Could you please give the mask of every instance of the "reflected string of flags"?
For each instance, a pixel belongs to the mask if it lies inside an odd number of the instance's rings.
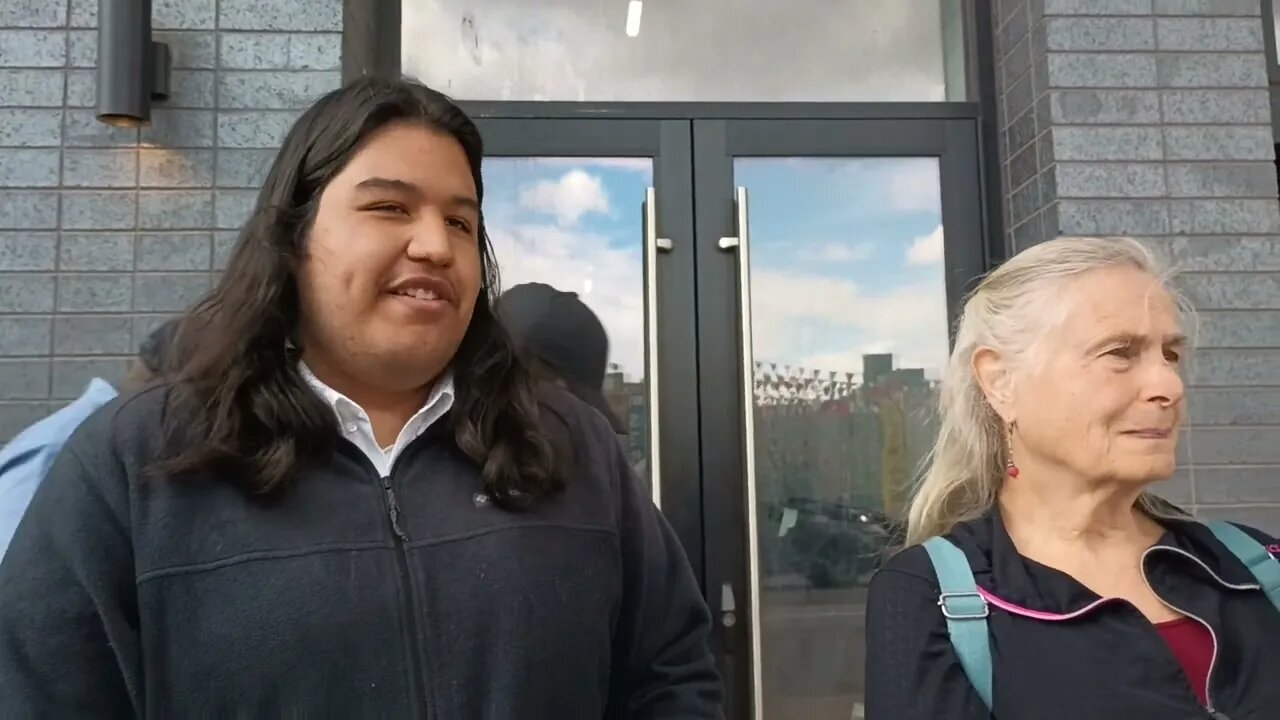
[[[913,394],[912,388],[929,391],[936,390],[938,383],[921,378],[913,381],[902,378],[892,373],[869,385],[865,382],[861,373],[820,369],[766,361],[755,361],[754,367],[753,389],[756,405],[762,407],[806,409],[816,406],[837,404],[848,410],[864,408],[874,411],[886,402],[902,402],[893,398],[905,392]]]
[[[811,404],[818,402],[850,398],[861,385],[861,375],[853,372],[816,369],[764,361],[755,361],[754,389],[757,405]]]

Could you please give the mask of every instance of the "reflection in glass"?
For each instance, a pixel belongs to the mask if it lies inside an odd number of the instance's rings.
[[[542,282],[575,293],[599,317],[609,337],[609,368],[604,391],[618,417],[628,426],[628,434],[622,439],[637,474],[648,484],[647,441],[648,413],[644,361],[645,324],[643,260],[643,219],[641,208],[646,188],[652,184],[652,162],[650,158],[487,157],[484,162],[485,220],[495,251],[504,289],[528,282]]]
[[[605,0],[403,0],[402,61],[403,71],[459,99],[490,100],[636,101],[934,101],[964,100],[964,0],[707,0],[700,2]],[[637,4],[641,9],[628,24],[629,8]]]
[[[1277,7],[1275,0],[1271,1],[1271,18],[1263,17],[1264,22],[1270,22],[1273,29],[1273,36],[1275,40],[1271,49],[1271,57],[1274,59],[1280,56],[1280,8]]]
[[[735,161],[735,183],[750,190],[751,270],[757,488],[761,567],[762,660],[765,716],[778,720],[862,717],[866,583],[888,541],[888,523],[902,513],[909,488],[932,440],[936,382],[946,361],[948,343],[938,165],[937,158],[740,158]]]

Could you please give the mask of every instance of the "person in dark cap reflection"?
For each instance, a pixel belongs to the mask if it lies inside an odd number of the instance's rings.
[[[608,367],[608,336],[599,318],[574,292],[563,291],[547,284],[534,282],[515,286],[503,293],[498,302],[498,315],[541,379],[559,383],[602,414],[618,434],[625,435],[629,430],[610,405],[602,390]]]

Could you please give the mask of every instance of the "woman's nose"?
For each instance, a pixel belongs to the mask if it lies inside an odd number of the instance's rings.
[[[1162,400],[1168,404],[1173,404],[1182,399],[1185,391],[1185,384],[1177,366],[1169,362],[1162,357],[1159,362],[1153,362],[1147,376],[1148,388],[1146,392],[1149,400]]]

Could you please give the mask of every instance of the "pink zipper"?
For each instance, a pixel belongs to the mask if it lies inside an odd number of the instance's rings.
[[[1033,619],[1056,622],[1074,619],[1090,612],[1102,605],[1118,601],[1124,601],[1120,598],[1101,598],[1073,612],[1063,614],[1035,610],[1018,605],[998,597],[981,587],[978,587],[978,592],[988,603],[1007,612]]]

